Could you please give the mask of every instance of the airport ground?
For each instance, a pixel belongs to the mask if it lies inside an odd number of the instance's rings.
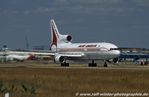
[[[92,97],[90,96],[97,97],[108,97],[106,96],[101,96],[96,94],[103,93],[149,93],[149,66],[139,66],[141,65],[119,63],[119,65],[109,65],[109,67],[102,67],[102,64],[99,64],[98,67],[87,67],[87,65],[83,64],[73,64],[69,66],[71,67],[61,67],[51,62],[47,64],[46,64],[42,62],[25,62],[21,63],[0,63],[0,97],[5,97],[3,96],[5,92],[10,92],[10,97],[87,97]],[[91,93],[96,95],[92,96],[94,95],[80,95],[84,93]],[[142,97],[142,96],[135,96],[138,97]],[[148,96],[144,96],[143,97],[147,97]],[[114,96],[109,96],[112,97]]]

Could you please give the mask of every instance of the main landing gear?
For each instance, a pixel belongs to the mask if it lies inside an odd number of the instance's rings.
[[[98,64],[94,62],[94,61],[93,59],[91,64],[90,62],[88,65],[90,67],[96,67],[97,65]]]
[[[62,65],[60,66],[65,67],[69,67],[69,63],[64,62],[60,64]]]
[[[93,62],[95,61],[93,59],[92,62],[87,65],[90,67],[97,67],[97,63]],[[61,67],[69,67],[69,63],[68,63],[65,61],[61,63]],[[104,63],[104,67],[108,67],[106,60]]]
[[[104,67],[108,67],[106,60],[104,63]]]
[[[94,62],[94,60],[93,59],[91,64],[90,62],[88,65],[90,67],[97,67],[97,63]],[[108,67],[106,60],[104,63],[104,67]]]

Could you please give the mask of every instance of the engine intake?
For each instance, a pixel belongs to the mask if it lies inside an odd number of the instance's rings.
[[[72,39],[72,36],[68,35],[66,38],[68,42],[69,40],[69,43]]]
[[[55,62],[57,63],[61,62],[60,63],[64,62],[65,58],[62,56],[58,55],[56,56],[55,57]]]
[[[116,63],[120,60],[118,58],[114,58],[113,61],[115,63]]]

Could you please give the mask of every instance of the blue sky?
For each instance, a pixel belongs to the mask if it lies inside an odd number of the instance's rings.
[[[0,0],[0,48],[5,44],[7,44],[9,48],[26,48],[25,39],[27,35],[29,42],[30,46],[45,45],[50,45],[50,31],[49,24],[51,18],[55,19],[55,20],[60,32],[66,34],[71,34],[73,37],[73,42],[110,42],[115,44],[120,47],[138,47],[149,48],[149,0]]]

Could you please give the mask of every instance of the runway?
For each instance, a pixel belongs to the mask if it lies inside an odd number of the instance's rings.
[[[114,69],[112,70],[117,69],[125,69],[130,70],[128,69],[132,70],[132,69],[136,70],[134,69],[138,70],[136,69],[141,70],[149,70],[149,65],[144,65],[142,66],[138,64],[129,64],[131,63],[127,64],[121,63],[113,65],[114,64],[108,64],[108,67],[103,67],[103,66],[102,64],[98,64],[97,67],[88,67],[88,65],[86,64],[70,64],[70,66],[68,67],[61,67],[60,64],[51,63],[51,62],[47,64],[46,62],[46,64],[44,63],[28,62],[24,62],[20,63],[2,63],[0,64],[0,68],[4,68],[2,67],[8,68],[6,67],[11,68],[51,68],[56,69],[54,68],[61,69],[91,69],[95,70],[98,69],[96,70],[100,69],[98,70],[103,69]]]

